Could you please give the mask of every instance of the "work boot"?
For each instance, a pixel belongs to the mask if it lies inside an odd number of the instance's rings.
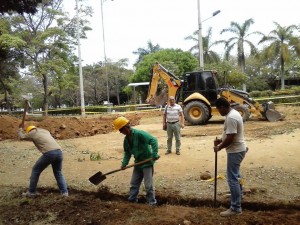
[[[33,198],[38,196],[41,195],[37,193],[33,193],[28,191],[21,194],[23,195],[21,196]]]
[[[133,200],[130,200],[128,199],[129,202],[134,203],[138,203],[138,198],[137,198]]]
[[[61,196],[64,197],[68,197],[69,196],[68,192],[64,192],[66,193],[61,193]]]
[[[157,207],[157,205],[158,207],[157,202],[153,203],[149,203],[149,206],[153,207]]]
[[[176,154],[179,155],[180,155],[180,151],[176,151]]]
[[[166,151],[165,155],[171,154],[171,151]]]
[[[243,213],[240,211],[236,211],[230,208],[229,209],[225,211],[220,213],[220,216],[225,217],[233,216],[238,215]]]

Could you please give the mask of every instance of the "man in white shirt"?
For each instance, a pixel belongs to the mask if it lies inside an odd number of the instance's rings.
[[[175,103],[175,97],[170,95],[169,99],[169,103],[165,108],[163,118],[163,127],[165,127],[166,125],[168,138],[167,141],[167,150],[165,154],[169,154],[173,151],[171,151],[172,147],[172,143],[173,135],[175,136],[176,144],[176,155],[180,155],[181,140],[181,136],[180,129],[185,127],[184,126],[184,118],[183,111],[181,106]]]
[[[247,149],[246,144],[244,140],[244,131],[243,120],[239,112],[235,110],[230,107],[230,103],[224,98],[219,98],[216,102],[216,107],[222,116],[225,116],[224,129],[221,139],[215,140],[214,145],[214,151],[217,152],[226,147],[227,155],[227,180],[229,187],[231,195],[231,204],[229,209],[225,211],[220,213],[221,216],[230,216],[237,215],[242,213],[241,203],[242,193],[242,188],[240,184],[240,166],[245,156]]]

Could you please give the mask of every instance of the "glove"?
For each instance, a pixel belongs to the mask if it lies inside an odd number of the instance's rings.
[[[155,161],[159,159],[161,157],[158,155],[155,157],[153,157],[154,162]]]
[[[125,167],[127,166],[121,166],[121,169],[124,170],[125,170]]]

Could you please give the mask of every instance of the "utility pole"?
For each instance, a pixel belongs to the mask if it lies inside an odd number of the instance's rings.
[[[84,98],[83,81],[82,68],[81,51],[80,37],[79,26],[79,15],[78,0],[76,0],[76,6],[77,24],[77,35],[78,49],[79,67],[80,86],[80,90],[81,108],[81,116],[85,116],[85,105]]]
[[[204,66],[203,49],[203,45],[202,28],[202,23],[207,20],[215,16],[221,12],[220,10],[215,11],[212,15],[212,16],[202,21],[201,21],[200,4],[200,0],[197,0],[198,6],[198,36],[199,54],[199,63],[200,71],[202,71],[204,70]]]
[[[196,1],[198,2],[198,36],[199,52],[199,63],[200,71],[203,71],[204,70],[203,53],[203,45],[202,30],[202,26],[200,10],[200,0]]]
[[[103,42],[104,59],[104,63],[106,79],[107,79],[106,85],[107,91],[107,103],[110,103],[110,99],[109,86],[109,80],[107,68],[107,60],[106,56],[105,39],[104,24],[103,7],[103,2],[106,0],[100,0],[101,4],[101,9],[102,25]]]

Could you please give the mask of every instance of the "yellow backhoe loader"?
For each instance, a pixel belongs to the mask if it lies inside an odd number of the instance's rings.
[[[217,98],[222,97],[226,98],[231,103],[231,107],[239,111],[245,121],[249,119],[251,115],[265,119],[272,122],[280,120],[284,118],[284,115],[275,110],[273,102],[270,102],[261,104],[251,99],[248,93],[238,90],[226,88],[219,88],[217,80],[217,71],[188,72],[183,75],[183,80],[181,80],[165,68],[160,63],[155,63],[152,69],[152,76],[149,87],[146,102],[152,105],[162,105],[166,104],[168,96],[175,96],[177,102],[181,99],[185,118],[190,123],[194,125],[204,124],[213,116],[220,115],[214,104]],[[167,87],[168,91],[157,97],[157,89],[160,79],[163,79]]]

